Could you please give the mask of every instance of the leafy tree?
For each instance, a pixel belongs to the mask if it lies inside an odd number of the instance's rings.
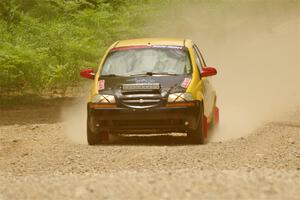
[[[159,0],[48,0],[2,0],[0,3],[0,93],[5,95],[31,93],[42,94],[53,90],[59,89],[64,92],[68,87],[77,86],[80,80],[78,76],[80,69],[87,66],[93,67],[97,66],[100,58],[106,48],[115,40],[133,37],[137,37],[143,34],[142,26],[147,18],[153,11]]]

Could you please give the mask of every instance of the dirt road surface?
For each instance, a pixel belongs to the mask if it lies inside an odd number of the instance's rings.
[[[296,113],[285,121],[268,123],[247,137],[233,139],[221,142],[210,142],[205,145],[187,145],[185,138],[174,135],[141,137],[119,138],[110,144],[99,146],[91,146],[73,143],[68,140],[63,132],[63,126],[65,122],[60,119],[60,106],[54,104],[53,106],[26,106],[1,110],[0,121],[0,200],[17,199],[136,199],[300,199],[300,113]]]

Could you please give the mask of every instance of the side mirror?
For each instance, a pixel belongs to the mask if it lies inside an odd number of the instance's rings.
[[[201,77],[206,77],[213,76],[217,74],[217,70],[213,67],[204,67],[202,72],[201,73]]]
[[[93,69],[89,68],[85,69],[84,69],[80,71],[80,76],[84,78],[90,79],[94,79],[95,78],[95,74]]]

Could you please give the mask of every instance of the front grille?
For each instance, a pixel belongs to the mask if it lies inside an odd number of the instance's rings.
[[[160,94],[159,93],[155,94],[143,93],[133,93],[135,94],[129,93],[129,94],[127,93],[120,96],[119,95],[119,100],[122,105],[129,107],[142,107],[151,106],[155,106],[161,103],[162,102],[162,98]]]
[[[121,92],[117,96],[118,100],[121,105],[121,106],[135,108],[145,108],[154,107],[160,105],[161,102],[162,104],[163,99],[161,95],[161,88],[160,83],[137,83],[133,84],[123,84],[122,87]]]

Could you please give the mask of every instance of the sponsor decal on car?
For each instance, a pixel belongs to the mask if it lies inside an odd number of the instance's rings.
[[[136,83],[155,83],[156,81],[154,79],[150,78],[145,78],[135,77],[134,80]]]
[[[159,83],[140,83],[142,84],[136,83],[138,84],[123,84],[122,87],[123,90],[159,90],[161,86],[160,85]]]
[[[99,80],[98,85],[98,90],[104,90],[105,88],[105,80]]]
[[[184,47],[183,46],[179,46],[165,45],[152,45],[153,48],[164,48],[179,49],[183,49]]]
[[[189,84],[190,84],[191,80],[190,78],[185,78],[182,83],[181,86],[181,87],[186,88],[188,88]]]

